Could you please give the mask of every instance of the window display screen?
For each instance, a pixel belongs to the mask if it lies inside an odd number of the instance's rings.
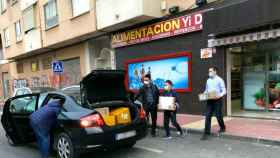
[[[172,54],[160,56],[156,56],[139,59],[131,60],[126,62],[127,72],[127,85],[130,90],[138,90],[143,84],[143,79],[146,74],[150,74],[153,83],[160,89],[164,89],[164,84],[166,80],[171,80],[173,83],[173,87],[176,91],[183,92],[191,91],[190,71],[191,61],[191,57],[189,53],[175,53],[177,54]]]

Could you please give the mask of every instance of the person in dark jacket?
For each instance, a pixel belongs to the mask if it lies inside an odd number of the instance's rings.
[[[42,158],[47,158],[49,157],[50,139],[50,133],[51,129],[55,126],[57,119],[57,117],[61,109],[64,102],[64,100],[62,99],[58,99],[56,98],[50,102],[33,113],[31,114],[30,119],[30,124],[36,136],[36,138]]]
[[[156,85],[153,84],[151,80],[151,76],[150,74],[146,74],[143,79],[144,85],[140,88],[139,92],[136,97],[137,100],[139,98],[142,102],[144,109],[146,113],[147,120],[149,121],[149,118],[151,114],[152,125],[151,134],[154,138],[156,136],[157,116],[157,107],[159,99],[159,91]]]
[[[164,113],[164,126],[166,133],[166,137],[165,135],[164,139],[170,139],[172,138],[170,134],[170,129],[169,124],[171,119],[172,126],[176,127],[176,128],[178,132],[177,133],[178,135],[183,136],[184,134],[182,129],[178,123],[176,119],[176,114],[179,107],[179,102],[178,95],[175,91],[174,92],[172,88],[173,84],[172,81],[168,80],[165,83],[164,91],[162,95],[162,96],[166,96],[175,97],[175,101],[176,109],[175,111],[165,110]]]

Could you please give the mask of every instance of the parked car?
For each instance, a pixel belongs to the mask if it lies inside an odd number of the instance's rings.
[[[50,87],[37,87],[31,88],[27,87],[23,87],[21,88],[17,88],[14,90],[13,97],[26,94],[37,93],[41,93],[51,91],[56,91],[57,89]]]
[[[7,100],[4,106],[3,113],[1,121],[6,133],[6,136],[10,144],[15,145],[22,145],[36,141],[35,140],[35,136],[29,124],[29,118],[30,114],[46,104],[54,98],[60,98],[65,100],[62,111],[58,116],[58,121],[57,126],[52,129],[52,146],[60,158],[76,158],[82,153],[97,148],[132,147],[136,142],[136,141],[145,137],[147,133],[147,123],[144,110],[141,106],[137,106],[128,99],[124,83],[125,75],[124,71],[116,70],[96,70],[85,77],[81,82],[81,89],[77,92],[80,97],[73,97],[71,93],[67,94],[62,92],[33,93],[14,97]],[[104,120],[103,115],[96,109],[105,107],[111,110],[121,107],[129,109],[132,121],[128,124],[117,124],[113,126],[108,126]]]

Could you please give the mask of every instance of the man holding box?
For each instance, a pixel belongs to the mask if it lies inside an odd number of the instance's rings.
[[[226,90],[224,80],[220,77],[217,74],[217,68],[215,67],[210,67],[209,70],[209,77],[206,84],[206,89],[204,93],[207,94],[208,98],[207,103],[206,113],[205,128],[204,133],[201,139],[202,140],[207,140],[208,136],[210,135],[211,127],[211,119],[214,112],[215,112],[216,117],[220,127],[220,129],[219,133],[221,133],[225,132],[226,129],[223,118],[222,109],[223,104],[222,99],[226,94]]]
[[[165,83],[164,91],[162,95],[163,96],[170,97],[174,97],[175,101],[174,102],[175,109],[174,111],[168,110],[164,110],[164,128],[166,132],[166,137],[165,135],[164,139],[170,139],[172,138],[170,134],[170,126],[169,128],[170,120],[171,120],[172,125],[178,130],[177,134],[181,136],[185,136],[184,135],[183,131],[180,125],[178,124],[176,116],[177,111],[179,107],[179,100],[178,95],[172,88],[173,84],[171,80],[167,80]]]

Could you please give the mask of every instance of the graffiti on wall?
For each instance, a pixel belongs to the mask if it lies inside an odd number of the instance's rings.
[[[61,88],[66,87],[72,85],[79,84],[81,77],[80,79],[80,75],[72,75],[69,73],[65,72],[65,73],[59,75],[55,74],[45,74],[38,76],[34,76],[27,78],[21,78],[15,79],[14,77],[11,81],[13,86],[12,89],[13,90],[18,88],[27,87],[33,88],[40,87],[48,87]]]

